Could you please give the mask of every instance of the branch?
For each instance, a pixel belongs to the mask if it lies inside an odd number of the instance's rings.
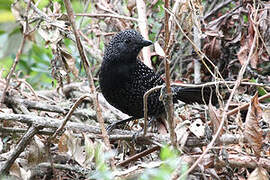
[[[86,56],[80,39],[79,34],[76,27],[75,23],[75,19],[73,10],[71,5],[70,0],[64,0],[64,3],[66,7],[68,16],[74,33],[76,39],[77,47],[81,57],[85,69],[87,74],[89,85],[90,85],[91,93],[95,95],[95,98],[94,103],[97,113],[97,117],[101,127],[101,131],[104,138],[104,141],[109,151],[111,148],[107,132],[104,125],[104,120],[102,117],[101,111],[100,110],[100,106],[98,100],[98,98],[94,84],[94,81],[90,70],[90,66],[88,62],[89,62]],[[112,168],[115,168],[113,157],[111,163]]]
[[[24,47],[28,34],[28,30],[29,26],[28,21],[28,15],[30,7],[31,1],[28,1],[27,6],[26,13],[25,28],[23,34],[23,39],[21,43],[15,59],[9,73],[8,73],[5,87],[3,91],[3,93],[0,102],[0,108],[3,105],[6,93],[10,83],[11,78],[13,74],[20,59],[20,57],[23,51]]]
[[[1,166],[0,170],[0,174],[8,174],[8,172],[14,162],[17,158],[24,150],[34,136],[36,134],[37,134],[40,127],[41,126],[38,126],[32,125],[24,135],[21,139],[20,141],[13,150],[12,152],[5,163]]]

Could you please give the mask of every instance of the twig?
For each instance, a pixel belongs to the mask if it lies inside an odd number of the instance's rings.
[[[247,107],[251,104],[250,103],[246,103],[242,105],[228,112],[227,111],[227,116],[234,114],[242,110],[245,110],[249,108]],[[264,100],[268,98],[270,98],[270,93],[266,94],[258,98],[259,102]]]
[[[158,150],[160,150],[160,146],[155,146],[151,148],[137,154],[117,164],[116,166],[124,166],[131,162],[143,157],[149,154]]]
[[[221,73],[218,70],[217,66],[215,66],[211,60],[199,49],[198,48],[194,43],[188,36],[184,31],[181,26],[177,20],[177,19],[176,15],[171,12],[170,10],[165,8],[165,12],[166,10],[173,18],[176,24],[182,33],[188,40],[193,46],[194,47],[196,52],[201,56],[201,59],[207,69],[216,80],[219,78],[217,77],[216,76],[209,68],[205,63],[203,59],[204,58],[213,66],[220,77],[221,79],[225,81],[222,77]]]
[[[37,101],[38,99],[37,93],[36,95],[34,88],[33,90],[33,88],[26,80],[22,79],[18,79],[17,81],[21,83],[24,83],[29,89],[33,94],[35,97]]]
[[[19,128],[12,128],[4,127],[0,126],[0,132],[4,134],[19,133],[24,133],[28,130],[27,129]],[[48,130],[40,130],[38,133],[38,134],[51,135],[55,132],[54,131]]]
[[[204,20],[211,16],[225,6],[233,1],[234,0],[227,0],[225,1],[224,1],[221,3],[217,5],[216,6],[215,8],[208,13],[203,17]]]
[[[22,123],[31,124],[37,124],[43,127],[57,129],[60,125],[61,127],[62,122],[61,120],[47,117],[45,117],[30,115],[16,114],[0,113],[0,120],[4,120],[17,121]],[[68,129],[70,129],[76,131],[87,132],[96,134],[100,134],[101,132],[99,128],[99,127],[86,124],[71,122],[67,122],[66,127]]]
[[[230,104],[231,101],[237,88],[239,87],[241,80],[243,77],[245,71],[250,61],[254,51],[257,40],[257,33],[255,33],[251,48],[247,59],[245,63],[241,68],[239,72],[237,80],[234,87],[226,104],[223,112],[221,121],[218,129],[216,133],[213,137],[213,138],[204,151],[192,166],[184,173],[180,176],[180,179],[184,177],[192,171],[199,163],[208,152],[213,146],[221,131],[225,122],[227,115],[226,111],[227,112],[229,108]],[[172,177],[172,179],[176,179],[178,175],[177,174],[179,173],[179,169],[177,170],[176,170]]]
[[[183,84],[179,83],[172,83],[172,85],[183,87],[203,87],[215,85],[224,84],[229,84],[233,85],[237,82],[233,81],[216,81],[214,82],[209,82],[201,84],[187,84],[181,83]],[[260,83],[246,82],[240,82],[240,85],[245,85],[256,86],[270,88],[270,86],[265,84]]]
[[[9,104],[15,109],[21,110],[20,111],[24,114],[30,114],[29,110],[27,108],[23,103],[22,101],[17,101],[17,99],[11,97],[14,97],[12,96],[6,96],[4,100],[4,103]]]
[[[54,166],[56,169],[65,170],[72,171],[78,173],[80,173],[86,176],[86,175],[91,173],[91,170],[89,169],[83,168],[79,166],[70,165],[66,164],[54,164]],[[46,167],[51,168],[51,164],[46,162],[44,162],[39,164],[35,167],[38,168],[42,168]]]
[[[38,129],[41,127],[39,126],[32,125],[24,135],[21,139],[20,141],[13,150],[12,152],[5,163],[1,166],[0,170],[0,174],[7,174],[12,165],[16,159],[24,150],[31,140],[34,135],[38,133]]]
[[[164,21],[165,27],[164,26],[165,30],[165,48],[164,48],[167,55],[167,50],[168,48],[170,35],[169,22],[169,14],[166,10],[165,12],[165,23]],[[165,0],[165,8],[168,9],[169,9],[169,0]]]
[[[148,111],[147,100],[149,95],[153,92],[157,90],[162,88],[163,86],[161,85],[159,86],[157,86],[150,89],[146,92],[145,93],[143,98],[144,106],[144,132],[143,136],[146,136],[147,132],[148,122]]]
[[[172,144],[174,148],[177,148],[177,144],[175,132],[174,112],[173,104],[173,100],[171,87],[170,78],[170,66],[169,62],[167,58],[167,53],[166,55],[169,45],[170,36],[169,21],[169,13],[167,12],[165,12],[165,55],[166,57],[164,58],[165,74],[166,92],[167,90],[165,97],[163,101],[166,113],[169,126],[170,138]],[[169,9],[169,0],[165,0],[165,8],[168,9]]]
[[[197,14],[198,8],[196,8],[192,2],[192,0],[189,4],[190,8],[191,8],[193,25],[193,37],[194,43],[198,49],[199,50],[201,51],[201,34],[202,34],[201,30],[200,19]],[[195,84],[197,84],[201,83],[201,65],[200,61],[196,58],[193,59],[194,65],[194,80]]]
[[[83,11],[84,13],[87,12],[90,2],[90,0],[86,0],[88,1],[84,4],[84,8]],[[81,26],[84,19],[84,16],[79,20],[78,25],[79,30]],[[76,16],[76,15],[75,14],[75,16]]]
[[[82,102],[86,97],[89,97],[89,95],[84,95],[82,96],[76,101],[67,114],[62,122],[61,126],[59,126],[59,127],[52,136],[51,136],[49,141],[51,142],[59,133],[60,132],[61,132],[68,121],[73,113]]]
[[[96,18],[103,17],[107,17],[121,19],[133,21],[140,22],[140,20],[135,18],[124,16],[116,14],[96,14],[82,13],[78,13],[74,15],[76,16],[80,16],[89,17]]]
[[[164,61],[165,67],[165,71],[166,79],[165,77],[166,88],[166,92],[167,90],[164,101],[163,99],[165,109],[167,116],[168,123],[169,125],[170,135],[170,139],[172,144],[174,148],[177,148],[177,144],[175,130],[174,114],[173,97],[171,88],[170,77],[170,72],[169,63],[167,59],[165,57]]]
[[[82,59],[85,70],[87,74],[89,85],[90,85],[91,93],[95,95],[94,102],[95,107],[97,112],[97,117],[101,127],[101,131],[104,139],[104,141],[109,151],[111,150],[110,144],[107,132],[104,125],[104,120],[101,113],[96,91],[94,84],[94,81],[90,70],[90,66],[89,64],[82,45],[75,23],[74,13],[71,5],[70,0],[64,0],[64,3],[66,7],[68,16],[74,33],[76,40],[78,50],[80,54],[81,59]],[[113,169],[115,168],[115,165],[113,157],[110,162]]]
[[[52,21],[48,16],[48,15],[36,7],[34,3],[33,4],[31,0],[24,0],[25,3],[30,3],[31,8],[37,13],[39,14],[41,18],[48,22],[52,22]]]
[[[8,73],[5,87],[3,91],[3,92],[0,103],[0,108],[3,105],[6,93],[10,83],[11,78],[13,74],[20,59],[20,57],[23,51],[26,40],[27,39],[29,26],[28,21],[28,15],[30,7],[31,1],[28,1],[27,6],[26,13],[25,28],[23,34],[23,38],[18,51],[16,55],[15,59],[9,73]]]

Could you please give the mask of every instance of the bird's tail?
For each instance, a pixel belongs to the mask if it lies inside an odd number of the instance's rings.
[[[210,100],[212,104],[217,104],[218,102],[218,97],[216,92],[215,87],[211,86],[203,87],[199,87],[189,88],[176,86],[172,86],[173,99],[175,103],[178,100],[182,101],[188,104],[196,103],[203,104],[209,104]]]

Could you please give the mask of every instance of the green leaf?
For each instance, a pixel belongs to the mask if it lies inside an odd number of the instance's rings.
[[[7,33],[5,32],[7,31],[1,30],[0,31],[0,35]]]

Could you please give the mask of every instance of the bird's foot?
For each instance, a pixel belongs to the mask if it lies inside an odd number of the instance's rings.
[[[107,132],[109,133],[117,127],[117,126],[125,123],[136,119],[135,117],[130,117],[130,118],[118,121],[113,123],[106,128]]]
[[[120,122],[117,122],[113,123],[109,125],[108,125],[106,129],[108,133],[109,133],[116,128],[119,123]]]

